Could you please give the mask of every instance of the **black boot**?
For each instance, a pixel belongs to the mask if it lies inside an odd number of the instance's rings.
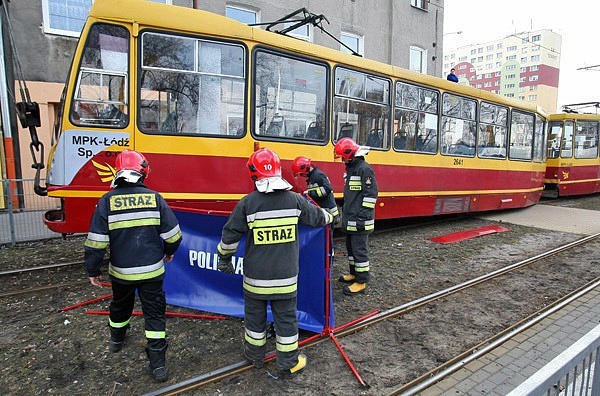
[[[121,350],[126,337],[127,330],[130,327],[128,323],[125,327],[119,328],[110,327],[110,334],[111,332],[109,347],[109,351],[113,353],[117,353]]]
[[[146,347],[146,353],[148,357],[149,361],[145,367],[146,372],[152,375],[157,382],[163,382],[167,380],[167,371],[165,367],[166,351],[168,344],[165,343],[162,347],[157,349],[150,347]]]

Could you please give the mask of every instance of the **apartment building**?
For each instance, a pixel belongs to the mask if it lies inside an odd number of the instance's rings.
[[[516,33],[494,41],[463,46],[453,50],[444,50],[443,62],[444,76],[454,67],[460,83],[484,90],[540,105],[546,112],[554,112],[557,108],[561,45],[562,36],[550,30],[544,29],[535,31]]]

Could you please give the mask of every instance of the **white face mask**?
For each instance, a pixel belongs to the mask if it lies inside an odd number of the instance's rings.
[[[135,183],[139,181],[142,177],[143,176],[139,173],[135,171],[131,170],[120,170],[122,171],[118,171],[110,186],[112,188],[116,187],[117,183],[119,180],[123,180],[130,183]]]
[[[259,192],[268,193],[273,192],[279,190],[291,190],[292,186],[286,180],[281,177],[274,177],[264,178],[256,181],[255,184],[256,187]]]

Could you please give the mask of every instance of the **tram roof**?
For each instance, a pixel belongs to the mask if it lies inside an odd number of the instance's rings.
[[[600,121],[600,114],[580,113],[557,113],[549,115],[549,120],[552,121],[578,120],[596,121]]]
[[[447,91],[547,115],[540,107],[533,104],[502,96],[483,90],[455,83],[442,78],[436,77],[380,62],[344,53],[340,51],[284,35],[249,26],[227,17],[206,11],[173,5],[167,5],[144,0],[95,0],[90,10],[90,17],[126,23],[136,23],[145,27],[153,27],[224,38],[250,41],[275,47],[291,52],[364,70]]]

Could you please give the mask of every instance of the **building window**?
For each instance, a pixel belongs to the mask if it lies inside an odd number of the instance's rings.
[[[529,81],[537,81],[538,79],[538,75],[533,75],[529,77]]]
[[[514,60],[516,60],[516,55],[512,55],[507,57],[507,61]]]
[[[226,15],[227,17],[249,25],[259,23],[259,16],[257,11],[252,10],[243,8],[236,6],[231,6],[227,5],[226,8]]]
[[[90,10],[93,0],[42,0],[42,5],[44,25],[44,33],[56,34],[75,37],[79,36]]]
[[[340,37],[340,41],[360,55],[364,55],[364,40],[363,36],[347,32],[342,31]],[[340,49],[342,52],[351,53],[346,47],[340,45]]]
[[[478,52],[477,51],[476,49],[472,49],[470,53],[472,54],[470,55],[474,55]]]
[[[458,67],[458,70],[462,70],[466,69],[467,65],[463,65],[465,64],[461,65]]]
[[[509,46],[508,48],[507,46],[507,51],[515,51],[517,48],[517,46]]]
[[[526,57],[522,57],[521,59],[521,63],[526,63],[528,58]]]
[[[310,26],[306,24],[306,25],[301,26],[287,33],[291,36],[295,37],[304,41],[311,42],[312,40],[312,33],[311,35],[312,30]],[[287,23],[285,24],[286,28],[293,25],[295,23]]]
[[[428,2],[428,0],[411,0],[411,6],[422,9],[423,10],[427,10]]]
[[[528,98],[529,101],[536,101],[537,99],[537,95],[529,95]]]
[[[532,37],[532,41],[534,42],[542,40],[541,39],[541,35],[533,35]]]
[[[502,43],[498,43],[496,46],[497,49],[501,49],[503,48],[503,44]]]
[[[530,91],[536,91],[537,89],[537,85],[533,85],[529,87]]]
[[[489,45],[486,47],[486,51],[492,51],[494,50],[494,46],[493,45]]]
[[[533,65],[532,67],[531,65],[529,70],[531,71],[535,71],[539,70],[539,66],[537,65]]]
[[[409,69],[415,71],[423,73],[427,73],[427,50],[419,47],[414,46],[410,46],[410,52]]]
[[[531,62],[539,62],[540,58],[540,56],[538,55],[533,55],[535,56],[531,56]]]

